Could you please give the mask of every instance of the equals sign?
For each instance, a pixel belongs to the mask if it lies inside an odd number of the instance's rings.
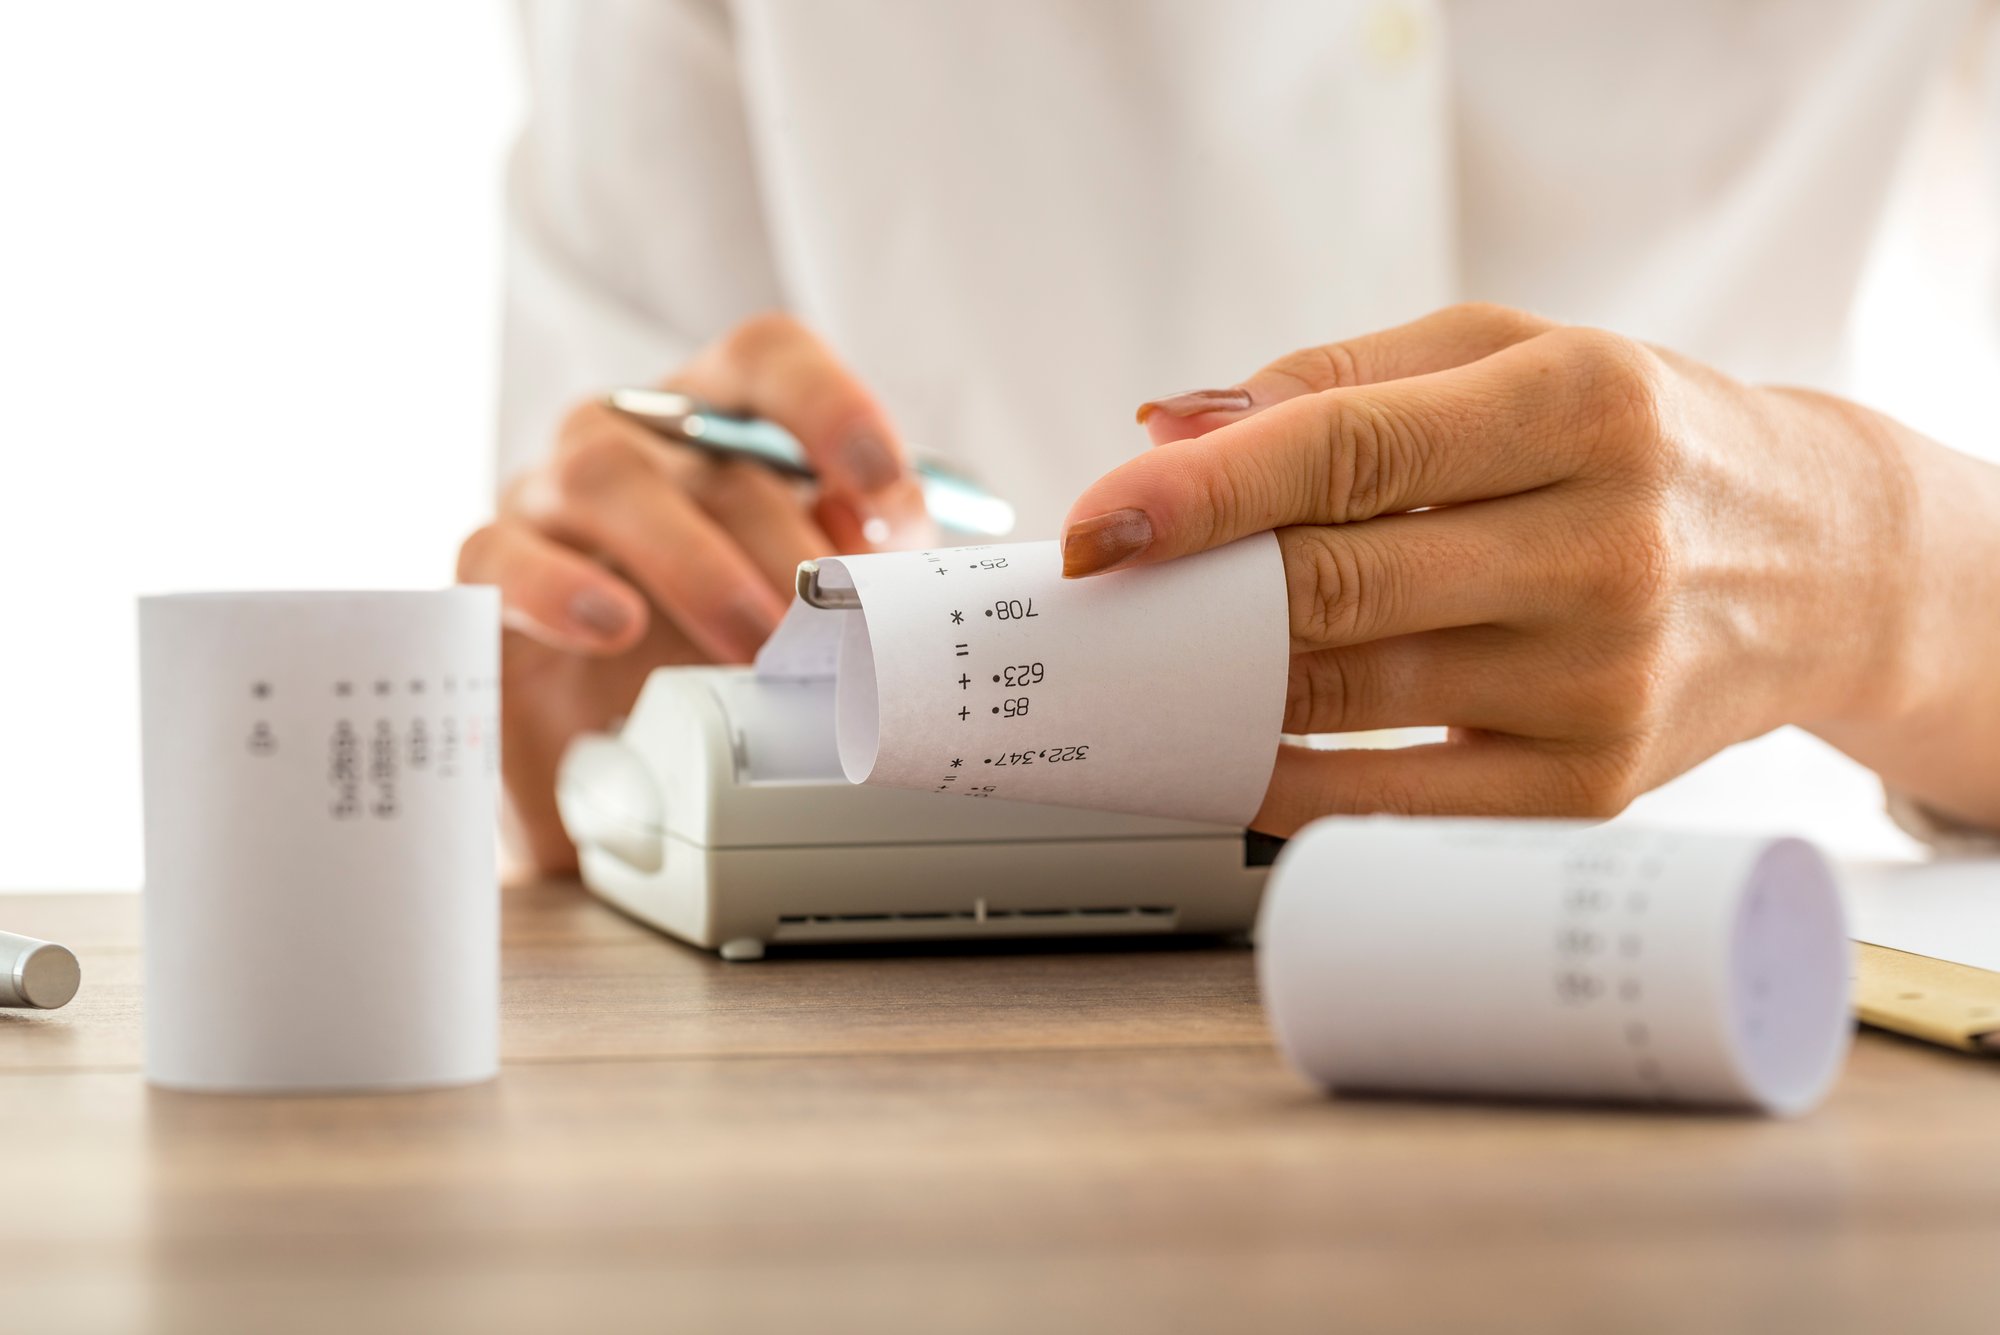
[[[968,656],[969,648],[968,644],[957,644],[955,647],[955,656]]]

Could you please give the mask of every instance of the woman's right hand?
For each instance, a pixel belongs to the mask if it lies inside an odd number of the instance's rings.
[[[584,403],[569,415],[548,458],[507,485],[496,518],[466,539],[457,562],[460,582],[499,586],[504,607],[502,745],[511,839],[537,871],[573,870],[576,858],[555,811],[554,778],[565,747],[580,732],[605,729],[629,710],[650,670],[668,664],[747,662],[782,618],[799,561],[831,554],[921,545],[932,539],[920,492],[894,430],[872,396],[819,338],[790,317],[769,314],[736,327],[663,384],[718,407],[771,420],[797,435],[821,481],[810,490],[747,461],[722,461],[662,439],[601,403]]]

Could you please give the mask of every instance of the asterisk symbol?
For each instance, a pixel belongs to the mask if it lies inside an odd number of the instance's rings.
[[[954,758],[951,762],[951,767],[956,768],[961,767],[963,762],[961,758]]]
[[[952,624],[963,624],[963,613],[959,610],[955,610],[950,613]]]

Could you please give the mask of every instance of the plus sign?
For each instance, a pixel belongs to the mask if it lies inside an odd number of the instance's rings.
[[[969,687],[969,676],[962,674],[958,681],[963,691]]]
[[[965,707],[962,707],[958,714],[962,721],[965,721],[969,714],[969,709]]]

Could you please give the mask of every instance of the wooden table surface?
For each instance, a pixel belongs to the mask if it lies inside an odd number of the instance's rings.
[[[1260,1018],[1248,952],[1215,946],[875,952],[729,965],[656,936],[561,883],[508,891],[503,1076],[482,1088],[376,1097],[230,1098],[152,1092],[140,1079],[138,905],[134,895],[0,896],[0,926],[70,944],[84,962],[84,992],[59,1013],[0,1012],[0,1330],[12,1332],[815,1330],[1951,1331],[2000,1331],[2000,1064],[1866,1033],[1831,1103],[1793,1124],[1709,1115],[1323,1098],[1280,1066]]]

